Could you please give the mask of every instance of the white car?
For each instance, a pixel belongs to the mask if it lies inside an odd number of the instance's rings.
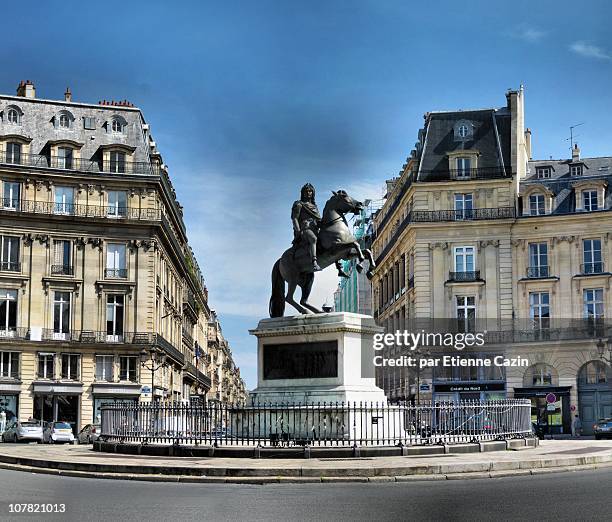
[[[80,431],[77,437],[79,444],[90,444],[94,442],[98,439],[101,432],[101,424],[88,424]]]
[[[36,420],[30,421],[20,421],[14,420],[10,422],[2,436],[2,440],[5,442],[13,442],[32,441],[43,442],[43,431],[41,422]]]
[[[43,435],[44,442],[53,444],[56,443],[74,443],[75,439],[72,429],[72,426],[66,422],[50,422],[45,429]]]

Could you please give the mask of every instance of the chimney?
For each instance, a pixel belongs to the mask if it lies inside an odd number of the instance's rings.
[[[65,92],[64,94],[64,98],[66,102],[71,102],[72,100],[72,96],[71,91],[69,87],[67,87]]]
[[[572,150],[572,162],[576,162],[580,161],[580,150],[577,144],[576,142]]]
[[[22,80],[19,84],[17,90],[17,96],[28,98],[35,98],[35,88],[33,83],[29,80],[24,81]]]
[[[531,131],[528,127],[525,131],[525,147],[528,160],[532,160],[532,156],[531,135]]]

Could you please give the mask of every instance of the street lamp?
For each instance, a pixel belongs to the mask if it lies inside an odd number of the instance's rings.
[[[151,371],[151,396],[153,402],[154,394],[154,378],[155,372],[159,369],[167,367],[168,365],[166,361],[166,354],[158,350],[154,346],[148,349],[143,348],[140,354],[141,365],[142,367]],[[150,364],[146,363],[150,360]]]
[[[600,337],[596,345],[600,359],[612,365],[612,338],[608,338],[605,343]],[[608,357],[605,356],[605,352],[606,344],[608,349]]]

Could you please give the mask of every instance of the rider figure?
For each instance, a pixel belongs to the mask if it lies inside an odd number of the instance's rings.
[[[301,199],[294,202],[292,209],[291,216],[294,233],[294,239],[293,244],[298,245],[301,240],[305,240],[308,245],[308,249],[312,263],[313,271],[320,271],[321,269],[317,263],[316,250],[317,239],[321,218],[318,208],[315,202],[315,189],[310,183],[306,183],[301,190]]]

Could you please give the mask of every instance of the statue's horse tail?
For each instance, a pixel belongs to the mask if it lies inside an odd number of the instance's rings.
[[[280,271],[280,264],[281,260],[279,259],[274,265],[272,272],[272,293],[269,305],[269,313],[272,318],[283,316],[285,308],[285,282]]]

